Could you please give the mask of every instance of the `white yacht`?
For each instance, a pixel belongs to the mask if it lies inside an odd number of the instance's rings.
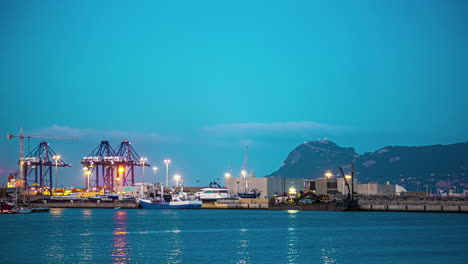
[[[200,190],[199,192],[195,193],[196,197],[203,201],[214,201],[218,199],[223,199],[228,198],[230,197],[227,188],[219,187],[208,187]]]

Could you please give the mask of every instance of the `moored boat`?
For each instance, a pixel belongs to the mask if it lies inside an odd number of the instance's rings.
[[[34,213],[49,212],[50,210],[50,208],[31,208],[31,212]]]
[[[202,206],[202,201],[192,200],[194,201],[189,201],[175,200],[167,202],[165,201],[154,201],[143,199],[139,199],[139,202],[144,209],[200,209]]]
[[[251,190],[246,192],[238,193],[238,197],[243,198],[257,198],[259,197],[261,193],[254,189]]]
[[[29,214],[31,213],[31,209],[27,208],[19,207],[21,208],[13,209],[13,213],[22,214]]]

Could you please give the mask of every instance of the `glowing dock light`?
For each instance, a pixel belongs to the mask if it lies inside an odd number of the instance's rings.
[[[294,195],[296,194],[296,188],[292,186],[292,187],[289,188],[289,194]]]
[[[326,172],[325,175],[326,178],[329,179],[334,175],[330,172]]]
[[[174,178],[176,181],[176,186],[178,189],[179,185],[179,181],[181,178],[182,177],[178,174],[177,173],[174,177]]]

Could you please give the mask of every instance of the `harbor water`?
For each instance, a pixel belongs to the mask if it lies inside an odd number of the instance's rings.
[[[468,255],[468,214],[373,212],[325,212],[246,210],[139,210],[99,209],[51,209],[50,213],[40,213],[24,215],[0,215],[0,263],[212,263],[466,263]]]

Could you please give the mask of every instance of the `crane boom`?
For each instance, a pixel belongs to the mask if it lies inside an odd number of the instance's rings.
[[[23,128],[20,128],[20,134],[18,135],[9,134],[7,135],[7,139],[10,140],[14,138],[14,137],[18,137],[20,142],[19,143],[19,153],[20,161],[23,157],[24,159],[24,138],[28,138],[28,139],[32,138],[51,139],[57,139],[72,140],[76,140],[80,138],[76,137],[71,137],[51,136],[32,135],[28,135],[26,136],[25,137]]]

